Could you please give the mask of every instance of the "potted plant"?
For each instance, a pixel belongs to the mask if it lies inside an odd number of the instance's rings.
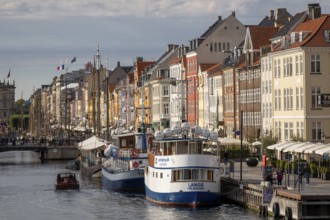
[[[322,180],[330,180],[330,175],[329,168],[325,166],[323,166],[321,170],[321,176]]]
[[[316,173],[317,168],[315,163],[310,163],[309,167],[310,166],[311,173],[311,177],[313,178],[317,178],[318,176],[317,171]]]
[[[322,175],[322,171],[323,167],[322,166],[318,166],[320,167],[317,167],[318,178],[321,179]]]

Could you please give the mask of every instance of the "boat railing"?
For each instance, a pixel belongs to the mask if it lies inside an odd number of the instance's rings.
[[[122,160],[117,158],[113,158],[112,169],[116,171],[117,172],[121,172],[130,170],[129,169],[129,161],[127,160]]]

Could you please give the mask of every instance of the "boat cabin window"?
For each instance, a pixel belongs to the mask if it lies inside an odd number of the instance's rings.
[[[213,174],[213,170],[203,169],[182,169],[178,170],[173,170],[172,173],[172,181],[175,182],[194,181],[205,181],[210,182],[214,181]]]

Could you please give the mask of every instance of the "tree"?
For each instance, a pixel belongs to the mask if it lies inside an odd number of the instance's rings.
[[[14,104],[13,110],[13,114],[19,114],[17,115],[24,114],[29,114],[29,103],[23,99],[21,99],[17,100]]]

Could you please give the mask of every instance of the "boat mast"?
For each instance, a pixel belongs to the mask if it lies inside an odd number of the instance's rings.
[[[101,114],[100,109],[101,111],[100,102],[100,98],[101,94],[100,87],[100,69],[102,68],[101,66],[101,62],[99,50],[99,44],[97,45],[96,58],[96,64],[97,82],[97,131],[98,137],[101,137],[101,120],[100,116]]]

